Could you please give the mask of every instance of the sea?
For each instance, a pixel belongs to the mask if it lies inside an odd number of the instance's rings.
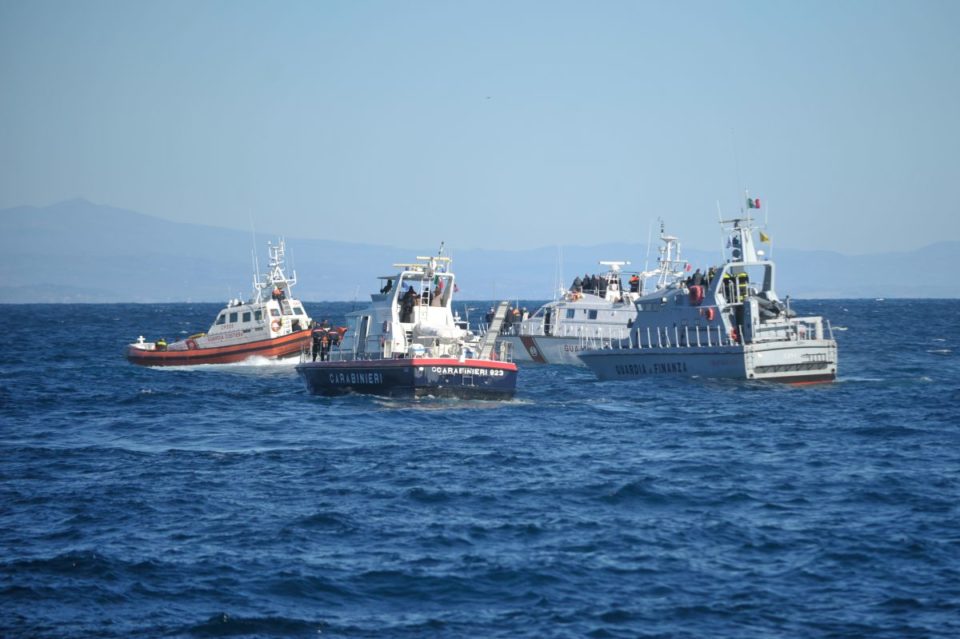
[[[586,368],[524,366],[512,401],[310,396],[290,364],[256,360],[242,364],[153,370],[128,364],[123,349],[139,337],[177,339],[208,327],[220,305],[5,305],[0,314],[0,634],[4,638],[136,637],[477,637],[708,638],[779,637],[922,638],[960,635],[960,300],[793,300],[795,311],[828,317],[839,345],[839,380],[809,387],[663,376],[635,381],[598,382]],[[340,323],[352,304],[306,303],[311,316]],[[461,308],[478,318],[488,302]]]

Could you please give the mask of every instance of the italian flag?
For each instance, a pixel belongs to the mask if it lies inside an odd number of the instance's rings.
[[[761,203],[759,199],[752,199],[748,197],[746,201],[748,209],[761,209]]]

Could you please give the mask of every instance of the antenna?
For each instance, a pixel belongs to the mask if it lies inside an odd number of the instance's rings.
[[[647,250],[645,258],[644,267],[644,271],[647,271],[649,268],[649,258],[651,246],[652,238],[652,221],[648,223],[648,235]]]
[[[716,202],[718,216],[718,220],[721,226],[721,230],[723,227],[723,217],[719,198]],[[720,253],[721,263],[725,260],[724,250],[724,246],[723,233],[721,233],[719,238],[720,244]]]
[[[735,128],[731,126],[731,138],[732,142],[734,159],[737,184],[737,189],[743,188],[743,183],[741,179],[739,162],[738,149]],[[744,204],[741,201],[741,207]],[[741,214],[744,209],[741,208]]]
[[[252,245],[252,249],[254,264],[255,278],[259,278],[259,266],[256,248],[256,235],[254,223],[254,219],[252,213],[252,209],[248,209],[248,215],[251,228]]]
[[[554,290],[554,302],[558,299],[560,292],[564,290],[565,282],[563,275],[563,269],[562,246],[558,244],[557,249],[558,254],[557,259],[557,269]]]

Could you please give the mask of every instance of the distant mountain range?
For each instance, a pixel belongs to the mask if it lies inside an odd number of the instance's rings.
[[[0,302],[139,302],[222,301],[234,297],[247,297],[252,289],[254,239],[247,232],[176,222],[76,199],[45,207],[17,207],[0,211]],[[833,252],[775,249],[779,293],[801,298],[960,297],[960,282],[953,267],[960,256],[960,241],[938,243],[910,252],[850,256]],[[521,251],[459,250],[453,237],[446,244],[453,257],[461,299],[551,299],[561,282],[568,286],[576,274],[599,272],[598,260],[632,260],[634,269],[641,269],[647,252],[646,244],[613,243],[591,246],[544,247]],[[393,274],[392,264],[434,253],[438,247],[403,248],[363,243],[351,243],[287,237],[288,266],[296,269],[299,281],[294,294],[307,301],[336,301],[363,300],[378,287],[377,276]],[[719,260],[717,251],[684,250],[684,257],[701,269]],[[255,239],[261,267],[265,267],[268,236],[260,233]]]

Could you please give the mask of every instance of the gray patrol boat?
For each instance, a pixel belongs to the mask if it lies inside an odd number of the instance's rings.
[[[768,239],[748,215],[719,222],[727,237],[725,263],[712,270],[712,276],[676,281],[666,288],[635,301],[636,312],[628,339],[597,341],[587,344],[578,356],[601,380],[631,379],[669,375],[713,377],[798,383],[828,382],[836,378],[838,363],[837,347],[829,322],[818,316],[798,317],[775,292],[775,264],[755,247],[754,231],[762,242]]]

